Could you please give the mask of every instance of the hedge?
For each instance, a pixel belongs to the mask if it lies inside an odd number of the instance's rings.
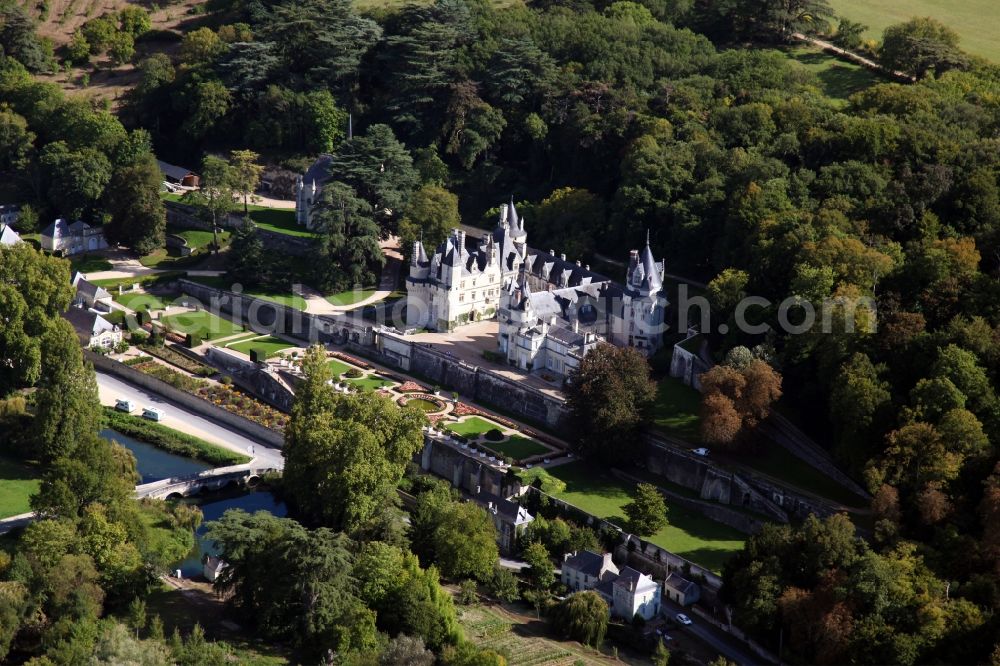
[[[127,436],[145,442],[174,454],[200,460],[216,466],[225,466],[241,464],[249,462],[250,458],[206,441],[130,414],[118,411],[110,407],[104,407],[104,426]]]

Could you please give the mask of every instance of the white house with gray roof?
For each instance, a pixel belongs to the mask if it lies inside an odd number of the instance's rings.
[[[73,276],[72,285],[76,290],[73,302],[73,305],[90,309],[94,309],[103,312],[109,312],[112,308],[113,297],[107,290],[87,280],[83,273],[78,272]]]
[[[560,580],[569,589],[576,592],[592,589],[600,584],[614,579],[619,573],[618,567],[613,563],[611,553],[598,554],[588,550],[566,553],[562,564]]]
[[[497,543],[502,554],[511,554],[517,551],[519,537],[534,518],[523,506],[506,498],[485,492],[480,491],[473,499],[479,504],[484,507],[494,522],[497,532]]]
[[[77,221],[70,224],[64,219],[58,218],[41,232],[41,245],[43,249],[53,253],[60,253],[65,256],[69,256],[85,252],[107,249],[108,245],[101,227],[94,228],[82,221]]]
[[[630,621],[637,615],[647,621],[656,617],[660,613],[661,597],[660,585],[649,576],[627,566],[620,571],[619,575],[598,585],[594,589],[608,604],[612,615]]]

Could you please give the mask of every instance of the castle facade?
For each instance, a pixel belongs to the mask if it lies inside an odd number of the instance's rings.
[[[667,300],[663,292],[664,262],[655,260],[648,243],[643,251],[631,250],[625,284],[618,284],[584,266],[552,251],[545,253],[528,247],[525,224],[512,203],[501,205],[499,223],[491,233],[484,234],[472,250],[467,247],[466,233],[456,229],[429,257],[421,241],[414,242],[407,280],[407,327],[447,332],[465,323],[496,317],[499,324],[498,351],[509,363],[527,371],[543,368],[557,375],[568,375],[591,349],[604,340],[620,346],[632,346],[650,355],[661,346]]]

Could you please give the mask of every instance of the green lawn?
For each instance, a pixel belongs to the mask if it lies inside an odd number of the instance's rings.
[[[668,525],[647,540],[695,563],[719,573],[725,561],[743,547],[746,536],[736,530],[708,519],[700,514],[672,505],[668,502]],[[566,483],[566,489],[554,495],[587,512],[608,520],[626,529],[626,521],[622,507],[630,501],[634,488],[610,474],[582,462],[576,462],[549,468],[547,473]]]
[[[204,340],[212,340],[233,335],[245,330],[240,326],[203,310],[199,311],[185,312],[164,317],[160,320],[176,332],[184,334],[190,333],[196,334]]]
[[[830,97],[845,100],[852,94],[883,80],[876,74],[860,65],[837,58],[817,48],[806,46],[797,46],[781,49],[790,61],[815,74],[821,90]]]
[[[264,353],[267,358],[274,356],[279,352],[294,346],[288,342],[272,336],[263,337],[233,344],[227,345],[227,348],[249,355],[252,348]]]
[[[906,21],[913,17],[929,16],[939,20],[957,32],[961,38],[959,45],[963,50],[1000,62],[1000,42],[997,38],[997,22],[1000,18],[1000,3],[994,0],[883,0],[876,2],[869,0],[830,0],[830,4],[837,14],[870,26],[865,38],[881,40],[882,33],[887,26]]]
[[[70,260],[71,266],[71,272],[77,272],[88,273],[109,270],[113,269],[113,265],[104,257],[88,255],[74,257]]]
[[[301,310],[306,310],[306,302],[304,298],[291,292],[265,288],[243,288],[242,293],[260,299]],[[231,291],[236,282],[231,278],[224,276],[192,276],[187,278],[193,282],[224,290]]]
[[[447,424],[446,429],[466,437],[476,437],[484,434],[493,429],[500,429],[500,425],[477,416],[472,416],[459,423]]]
[[[477,443],[477,447],[488,449],[503,456],[509,456],[515,460],[519,460],[548,453],[549,449],[535,440],[521,436],[516,435],[505,441],[501,442],[487,442]]]
[[[295,222],[295,209],[276,209],[252,205],[248,207],[250,217],[259,228],[288,235],[302,237],[315,237],[315,233],[306,229]]]
[[[394,382],[378,375],[373,375],[364,377],[352,379],[343,379],[344,382],[348,383],[367,391],[375,390],[392,385]]]
[[[39,490],[41,471],[17,461],[4,457],[0,457],[0,518],[26,513],[31,510],[29,500],[30,496]]]
[[[657,397],[654,407],[653,420],[657,427],[665,431],[693,442],[699,441],[700,407],[701,397],[698,391],[686,385],[678,378],[667,377],[659,381],[657,389]]]
[[[369,298],[378,291],[374,288],[370,289],[354,290],[342,292],[335,294],[326,296],[325,299],[334,306],[346,306],[354,304]]]
[[[184,238],[190,248],[197,250],[202,249],[214,242],[213,231],[199,230],[172,230],[168,229],[169,233]],[[220,245],[225,245],[232,232],[220,230],[218,235]]]
[[[161,310],[177,296],[173,296],[163,297],[152,294],[141,292],[127,292],[120,295],[116,294],[113,295],[114,300],[126,307],[135,311],[142,309],[157,310]]]
[[[339,379],[342,374],[352,368],[346,363],[336,359],[329,359],[327,364],[333,375],[334,379]]]

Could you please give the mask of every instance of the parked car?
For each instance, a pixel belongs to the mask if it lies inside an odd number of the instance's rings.
[[[700,447],[699,448],[693,449],[692,453],[699,456],[708,456],[710,452],[708,448]]]
[[[144,407],[142,413],[142,417],[153,421],[161,421],[164,415],[161,410],[153,407]]]
[[[122,412],[131,413],[135,410],[135,405],[129,400],[121,398],[117,398],[115,404],[115,409]]]
[[[692,620],[686,615],[682,613],[678,613],[676,616],[676,621],[683,625],[688,626],[693,624]]]

